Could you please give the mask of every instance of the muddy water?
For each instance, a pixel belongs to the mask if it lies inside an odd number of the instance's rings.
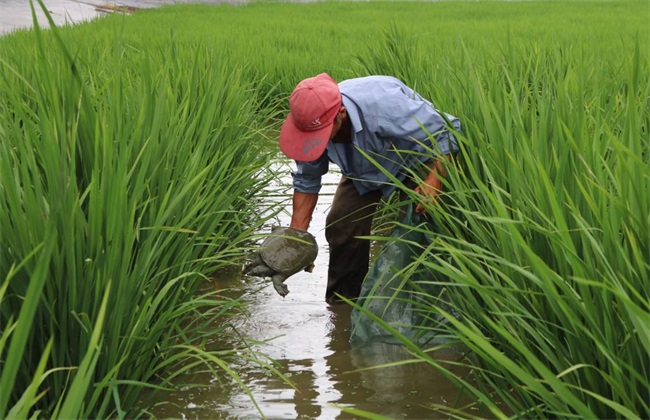
[[[427,407],[433,404],[454,405],[468,402],[457,400],[459,394],[455,386],[432,368],[422,363],[367,370],[362,369],[411,358],[401,346],[373,342],[356,348],[349,344],[351,308],[345,304],[327,305],[324,299],[329,254],[324,236],[325,218],[339,177],[339,173],[330,173],[326,177],[310,230],[317,238],[320,248],[313,273],[300,272],[286,281],[290,291],[286,298],[279,297],[268,280],[248,277],[220,278],[220,286],[231,289],[232,296],[240,296],[247,303],[249,315],[234,323],[242,335],[257,341],[269,341],[254,347],[279,363],[280,371],[296,384],[296,389],[252,363],[243,363],[238,369],[264,416],[275,419],[335,419],[356,417],[343,411],[341,406],[364,410],[395,419],[425,419],[442,417]],[[157,418],[226,419],[258,418],[263,417],[247,394],[232,382],[224,388],[215,383],[203,389],[190,389],[167,396],[153,413]],[[439,359],[458,360],[460,353],[449,350],[435,355]],[[215,379],[206,374],[192,378],[195,383],[213,383]],[[281,214],[279,222],[286,226],[290,220],[288,214]],[[270,197],[287,201],[291,192],[288,188],[285,197]],[[229,343],[212,343],[217,348],[222,348]]]

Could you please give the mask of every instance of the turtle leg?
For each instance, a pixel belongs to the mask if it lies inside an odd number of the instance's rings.
[[[289,277],[285,274],[281,274],[280,273],[273,275],[271,278],[274,287],[277,292],[283,297],[285,297],[289,292],[287,285],[283,282]]]
[[[275,271],[266,265],[263,261],[260,255],[256,252],[253,256],[251,260],[244,268],[243,273],[252,276],[259,276],[264,277],[274,275]]]
[[[243,274],[247,274],[262,262],[261,257],[258,252],[254,252],[250,260],[246,262],[246,263],[243,268]]]

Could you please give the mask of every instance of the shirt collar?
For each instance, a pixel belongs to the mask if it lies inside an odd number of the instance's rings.
[[[342,102],[346,109],[349,118],[351,123],[352,129],[355,134],[362,131],[362,125],[359,111],[356,105],[352,100],[342,93]]]

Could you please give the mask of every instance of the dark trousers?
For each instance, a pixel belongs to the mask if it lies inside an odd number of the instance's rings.
[[[343,176],[339,183],[329,212],[326,219],[326,229],[325,234],[329,247],[330,256],[328,274],[328,282],[326,292],[326,300],[331,303],[337,300],[336,293],[353,300],[359,296],[363,281],[369,269],[370,247],[370,241],[366,239],[359,239],[358,236],[368,236],[371,232],[373,216],[382,195],[380,191],[373,191],[361,196],[349,178]]]

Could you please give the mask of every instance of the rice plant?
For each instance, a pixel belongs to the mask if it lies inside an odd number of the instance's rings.
[[[181,52],[172,41],[158,49],[138,51],[123,43],[117,31],[112,47],[86,55],[69,45],[59,30],[43,32],[36,26],[34,42],[26,52],[8,48],[2,50],[0,84],[0,180],[1,202],[0,277],[5,279],[1,311],[2,343],[10,343],[3,357],[0,415],[34,412],[46,417],[123,417],[137,414],[139,393],[145,387],[168,387],[167,379],[196,366],[182,361],[198,359],[212,364],[216,356],[203,352],[201,343],[220,330],[216,321],[232,315],[240,304],[212,292],[199,293],[199,287],[219,269],[239,262],[246,241],[263,221],[254,199],[271,177],[260,170],[269,163],[268,143],[261,136],[258,124],[269,117],[255,106],[258,98],[250,83],[241,77],[242,70],[221,59],[219,52],[205,45]]]
[[[419,290],[440,290],[455,313],[435,302],[427,311],[430,318],[443,316],[451,324],[447,331],[478,357],[469,360],[482,386],[462,378],[454,378],[476,396],[477,405],[487,406],[493,416],[584,418],[645,418],[650,416],[650,367],[650,288],[650,160],[650,83],[640,75],[648,73],[648,56],[634,39],[624,50],[620,62],[610,67],[595,67],[599,56],[585,50],[537,44],[533,49],[511,39],[494,58],[495,65],[476,66],[468,73],[464,86],[454,92],[463,105],[466,124],[460,136],[462,147],[459,165],[450,165],[441,204],[429,204],[434,242],[414,264],[437,273],[431,279],[418,281]],[[432,407],[458,416],[473,416],[469,411],[445,407]],[[451,65],[456,69],[473,59],[468,50]],[[426,363],[439,364],[417,348],[413,352]],[[389,42],[404,42],[404,38],[390,37]]]
[[[244,6],[175,6],[104,18],[94,22],[48,31],[22,31],[0,38],[0,302],[0,390],[0,416],[133,417],[147,408],[139,403],[142,388],[164,389],[186,370],[218,367],[227,353],[205,354],[201,344],[211,334],[226,333],[219,322],[237,311],[239,303],[197,290],[215,271],[238,261],[251,234],[262,224],[259,195],[273,174],[265,170],[277,151],[272,139],[278,116],[286,111],[286,98],[299,79],[326,71],[338,79],[376,73],[396,74],[438,106],[462,120],[460,165],[450,167],[442,203],[428,208],[440,233],[418,263],[439,276],[423,282],[421,291],[433,285],[457,311],[457,318],[435,304],[439,296],[421,294],[418,305],[423,317],[448,317],[451,327],[447,331],[475,353],[475,382],[456,377],[496,417],[648,417],[648,337],[649,207],[648,142],[649,113],[647,2],[623,1],[284,3],[255,3]],[[422,361],[445,368],[414,344],[409,347]]]

